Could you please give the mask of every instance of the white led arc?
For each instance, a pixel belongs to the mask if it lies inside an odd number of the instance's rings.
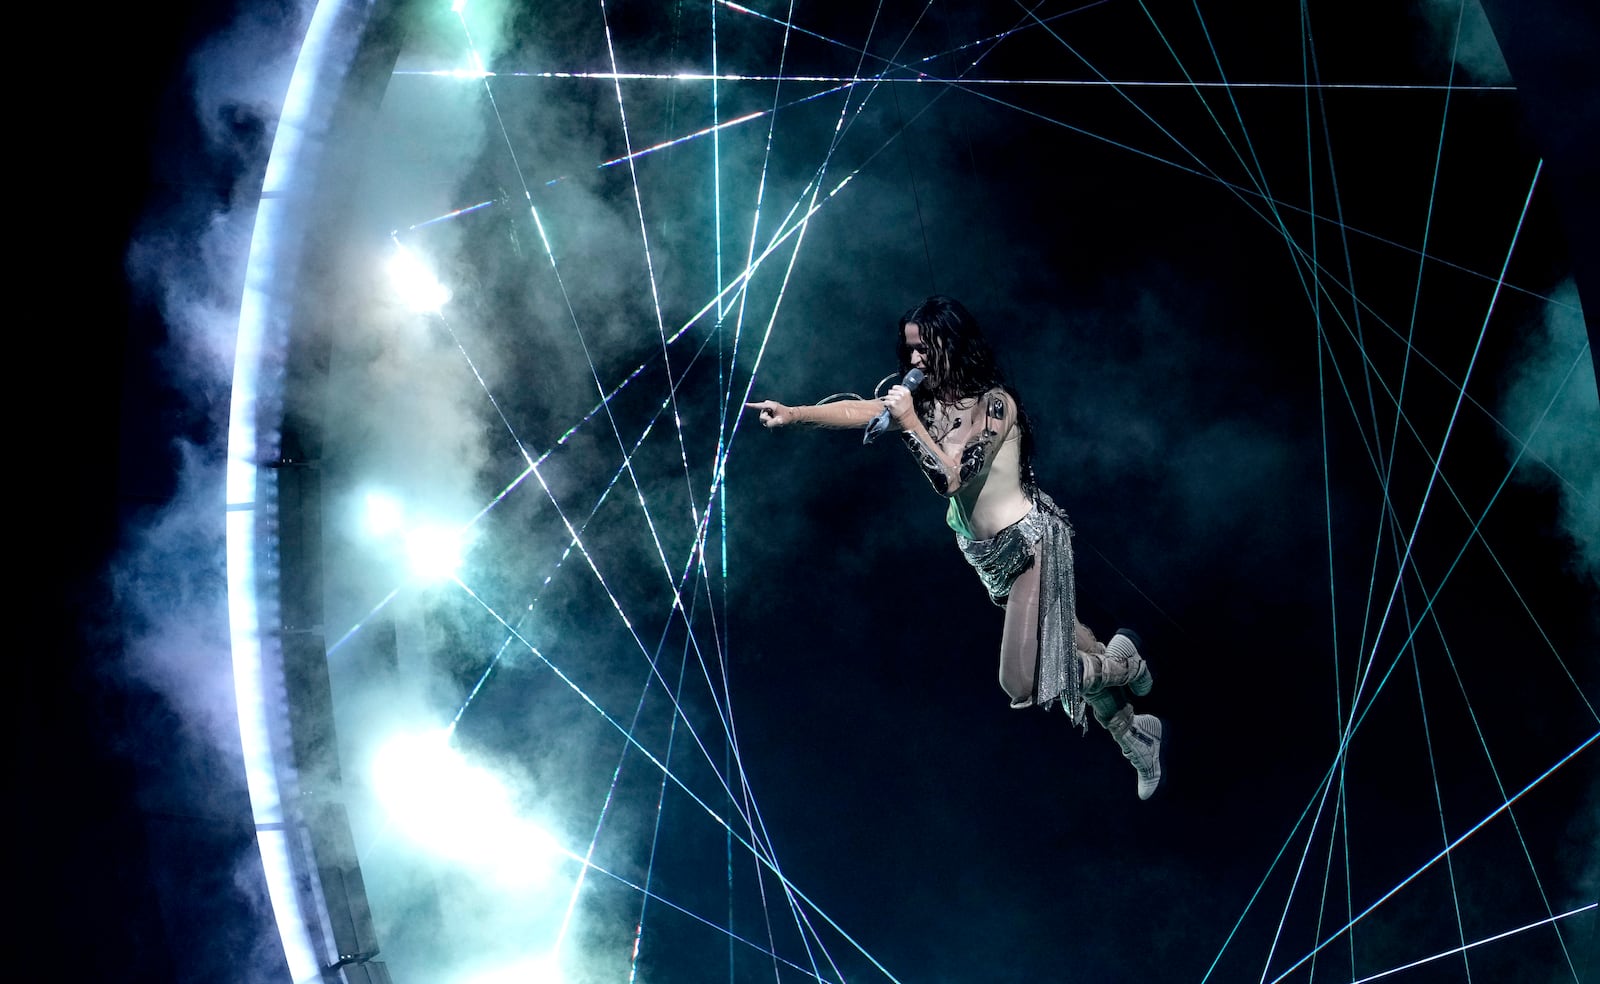
[[[230,642],[241,743],[257,843],[267,883],[268,895],[291,979],[299,983],[323,980],[322,968],[335,962],[338,956],[318,949],[317,939],[332,947],[324,913],[307,906],[298,889],[294,857],[299,851],[299,820],[292,809],[294,764],[274,748],[268,723],[274,713],[268,695],[276,692],[278,675],[266,647],[275,645],[273,629],[264,624],[258,572],[267,558],[255,550],[263,524],[259,499],[272,479],[260,463],[269,440],[262,428],[276,426],[260,418],[275,402],[267,363],[285,328],[286,317],[277,300],[300,257],[304,200],[303,178],[328,120],[332,100],[323,97],[322,88],[336,82],[349,65],[358,32],[348,21],[359,23],[365,14],[361,4],[339,0],[318,0],[309,18],[275,130],[245,268],[234,363],[227,441],[226,544]]]

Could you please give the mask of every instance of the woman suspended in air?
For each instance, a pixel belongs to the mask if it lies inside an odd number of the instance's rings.
[[[1148,799],[1161,783],[1161,720],[1134,711],[1129,697],[1149,694],[1153,680],[1132,631],[1121,629],[1104,645],[1076,619],[1071,526],[1065,513],[1034,483],[1031,427],[972,315],[956,300],[936,295],[914,307],[900,318],[897,348],[901,374],[920,369],[925,380],[913,390],[897,384],[882,398],[790,407],[772,400],[749,403],[768,429],[800,423],[833,428],[865,427],[886,411],[937,492],[949,500],[946,518],[963,553],[1005,616],[1000,651],[999,681],[1015,708],[1061,706],[1075,724],[1084,725],[1086,706],[1110,734],[1138,774],[1138,797]]]

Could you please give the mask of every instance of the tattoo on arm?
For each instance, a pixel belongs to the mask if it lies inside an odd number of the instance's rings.
[[[1008,425],[1008,408],[1003,391],[996,390],[984,395],[982,403],[986,416],[984,429],[968,441],[962,450],[953,475],[940,456],[917,435],[907,431],[903,435],[907,444],[936,491],[947,498],[955,494],[958,489],[980,475],[987,469],[998,446],[997,440],[1005,432]],[[961,421],[957,417],[950,429],[959,428]],[[933,421],[924,415],[924,426],[931,426]]]
[[[934,452],[923,443],[914,433],[904,431],[903,435],[907,446],[912,452],[936,492],[942,496],[949,497],[952,493],[949,488],[949,477],[942,462]]]
[[[962,484],[969,482],[987,468],[991,460],[991,452],[997,449],[996,441],[1005,429],[1008,410],[1003,391],[995,390],[985,395],[984,400],[986,415],[985,426],[981,433],[966,444],[961,455],[959,477]]]
[[[997,434],[994,430],[986,428],[982,433],[967,444],[963,450],[959,475],[961,481],[964,485],[987,467],[990,449]]]

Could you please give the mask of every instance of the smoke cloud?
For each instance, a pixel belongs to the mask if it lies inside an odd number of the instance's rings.
[[[104,684],[159,712],[139,714],[115,735],[118,751],[138,769],[140,804],[161,913],[173,954],[182,954],[186,973],[252,982],[279,979],[284,959],[278,940],[257,931],[272,921],[248,816],[231,669],[225,566],[223,450],[243,270],[269,143],[310,4],[254,5],[192,53],[182,77],[189,91],[152,164],[178,196],[152,203],[126,253],[126,272],[135,293],[159,311],[166,334],[150,357],[159,377],[150,387],[164,416],[146,428],[123,470],[124,492],[164,499],[159,506],[129,516],[105,578],[114,605],[97,632],[109,657],[100,664]]]
[[[1600,455],[1596,455],[1596,435],[1600,433],[1600,402],[1583,313],[1575,285],[1569,279],[1552,294],[1538,323],[1530,326],[1504,375],[1501,413],[1512,436],[1506,440],[1506,456],[1517,459],[1516,481],[1547,492],[1558,500],[1559,534],[1570,543],[1569,568],[1592,584],[1600,585]],[[1595,834],[1600,830],[1600,786],[1591,767],[1586,788],[1561,840],[1560,867],[1576,874],[1561,907],[1573,907],[1594,900],[1600,877],[1600,855]],[[1565,921],[1561,928],[1582,973],[1594,950],[1595,916],[1591,913]]]
[[[1417,13],[1424,20],[1429,50],[1445,57],[1453,52],[1456,66],[1466,77],[1463,81],[1489,85],[1502,85],[1511,83],[1511,75],[1492,28],[1481,4],[1475,0],[1420,0]]]
[[[1501,413],[1514,438],[1508,442],[1508,455],[1515,457],[1521,451],[1516,476],[1520,482],[1551,489],[1559,499],[1561,532],[1573,544],[1572,566],[1582,575],[1600,584],[1600,457],[1595,454],[1595,435],[1600,433],[1600,409],[1583,316],[1575,285],[1569,280],[1553,294],[1540,324],[1530,327],[1516,360],[1507,371]]]
[[[219,457],[209,449],[185,443],[179,445],[181,463],[178,490],[166,507],[131,528],[123,553],[110,571],[113,602],[121,621],[127,670],[170,700],[186,724],[219,748],[236,750],[239,741],[230,670],[223,535],[220,520],[221,483]]]

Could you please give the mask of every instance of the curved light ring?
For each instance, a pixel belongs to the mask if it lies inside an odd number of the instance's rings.
[[[257,841],[272,906],[292,981],[322,981],[322,967],[334,963],[338,956],[319,953],[312,925],[324,923],[324,913],[308,911],[296,886],[293,844],[299,825],[284,804],[293,800],[294,767],[287,750],[273,747],[268,697],[280,674],[269,665],[274,636],[261,611],[261,561],[255,546],[263,534],[260,496],[271,493],[271,481],[262,475],[263,464],[276,456],[277,430],[263,435],[259,422],[264,409],[271,414],[277,383],[272,354],[286,334],[285,280],[292,277],[301,242],[296,223],[295,176],[315,148],[307,144],[327,125],[329,99],[318,105],[318,90],[347,70],[357,32],[344,30],[347,10],[368,5],[342,0],[317,0],[287,89],[267,165],[246,266],[237,338],[229,421],[226,484],[226,534],[231,650],[241,743]]]

